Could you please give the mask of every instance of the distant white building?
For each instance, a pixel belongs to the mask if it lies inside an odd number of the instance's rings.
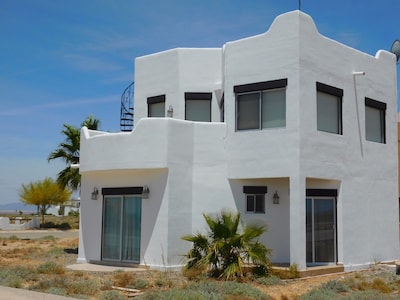
[[[392,261],[399,257],[397,145],[397,105],[396,56],[381,50],[374,57],[320,35],[311,17],[298,10],[277,16],[267,33],[240,40],[229,42],[219,49],[175,49],[137,58],[135,62],[135,128],[132,132],[110,133],[81,129],[80,172],[82,176],[79,262],[135,263],[155,268],[174,268],[182,265],[182,257],[192,245],[180,239],[184,235],[206,229],[202,214],[227,209],[240,211],[245,222],[262,222],[268,224],[270,230],[262,236],[262,241],[273,250],[272,262],[297,264],[301,270],[320,264],[340,264],[347,270],[367,267],[377,261]],[[149,196],[142,194],[148,188]]]

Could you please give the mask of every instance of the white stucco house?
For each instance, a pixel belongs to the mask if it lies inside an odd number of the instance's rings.
[[[399,258],[397,142],[397,111],[396,56],[390,52],[380,51],[373,57],[321,35],[310,16],[298,10],[277,16],[266,33],[227,43],[220,49],[175,49],[135,58],[135,123],[133,132],[106,133],[83,128],[81,133],[80,172],[82,176],[79,262],[145,265],[152,268],[176,268],[182,265],[182,255],[191,247],[181,236],[206,229],[202,213],[213,213],[225,209],[240,211],[245,222],[265,222],[270,229],[261,238],[274,251],[271,260],[276,263],[297,264],[301,271],[315,265],[338,264],[349,270],[367,267],[378,261],[392,261]]]

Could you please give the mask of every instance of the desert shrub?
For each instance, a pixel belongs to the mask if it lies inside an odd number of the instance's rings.
[[[63,288],[57,287],[51,286],[53,287],[48,288],[45,292],[49,294],[52,294],[62,296],[66,296],[68,295],[66,290]]]
[[[123,294],[122,296],[119,292],[112,290],[108,291],[105,291],[100,294],[100,300],[123,300],[127,299]]]
[[[398,299],[398,295],[389,295],[380,293],[377,291],[370,290],[366,291],[358,291],[345,296],[340,299],[347,300],[372,300],[370,299],[379,300],[383,300]]]
[[[144,289],[148,287],[149,286],[149,282],[147,280],[143,279],[137,279],[134,285],[133,286],[134,288],[139,289]]]
[[[99,284],[96,280],[86,279],[82,279],[78,280],[70,280],[66,283],[65,287],[68,293],[68,295],[84,295],[93,296],[97,294],[100,289],[101,288]]]
[[[168,300],[172,299],[177,300],[224,300],[224,297],[219,295],[214,294],[210,294],[204,295],[199,291],[176,289],[171,290],[167,291],[152,292],[146,293],[134,298],[141,300]]]
[[[248,284],[245,284],[236,282],[232,282],[228,281],[229,282],[223,282],[221,285],[224,291],[226,291],[226,294],[229,295],[237,296],[245,298],[256,299],[265,300],[263,299],[268,299],[269,297],[263,294],[259,290]]]
[[[348,286],[342,281],[336,280],[331,280],[321,285],[320,289],[330,290],[336,293],[342,293],[347,292],[350,290]]]
[[[72,210],[68,212],[68,216],[80,217],[79,216],[79,211],[76,211]]]
[[[71,229],[71,225],[69,223],[65,222],[62,223],[57,225],[57,228],[61,230],[69,230]]]
[[[12,269],[1,269],[0,272],[0,285],[5,286],[17,288],[21,288],[22,286],[22,280],[18,275],[14,273]]]
[[[378,291],[382,293],[388,293],[392,292],[392,289],[383,279],[379,278],[375,278],[372,283],[371,286],[373,289]]]
[[[40,224],[40,228],[46,229],[51,228],[56,228],[56,224],[54,222],[50,221],[49,221],[47,222],[46,222],[42,224]]]
[[[150,292],[134,298],[145,300],[165,299],[190,300],[190,299],[197,300],[206,300],[210,299],[214,300],[233,299],[253,299],[262,300],[270,298],[266,295],[263,295],[260,291],[250,285],[231,281],[225,282],[220,282],[204,281],[206,282],[197,283],[190,285],[185,288],[177,288],[166,291]]]
[[[338,298],[338,294],[350,291],[349,287],[343,282],[341,281],[335,280],[331,280],[321,285],[320,287],[312,289],[311,291],[301,296],[300,299],[303,300],[336,299]]]
[[[277,276],[268,276],[264,277],[261,277],[256,279],[255,281],[259,284],[267,286],[274,285],[282,284],[284,282]]]
[[[40,279],[36,281],[31,285],[29,289],[37,291],[46,291],[50,289],[51,288],[62,288],[67,285],[64,278],[60,276],[56,277],[52,276],[53,277],[46,276],[48,277],[37,278]]]
[[[299,300],[334,300],[338,298],[338,295],[333,291],[329,289],[313,288],[315,289],[313,289],[307,293],[299,297]]]
[[[56,274],[61,275],[65,273],[65,267],[61,265],[54,262],[45,262],[37,267],[37,272],[41,274]]]
[[[115,271],[113,275],[113,285],[120,287],[134,286],[136,282],[136,278],[134,273],[130,272],[120,271]]]

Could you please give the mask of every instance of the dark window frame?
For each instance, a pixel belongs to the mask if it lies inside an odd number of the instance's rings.
[[[139,187],[118,187],[104,188],[103,187],[101,191],[103,196],[108,195],[119,195],[117,196],[126,195],[139,195],[143,193],[143,187],[141,186]]]
[[[380,142],[369,140],[368,141],[367,136],[365,137],[367,141],[375,142],[379,143],[386,144],[386,114],[387,104],[383,102],[379,101],[366,97],[365,98],[365,107],[369,107],[371,108],[378,109],[380,112],[380,119],[381,129],[380,127],[381,133],[381,140]],[[367,120],[364,121],[367,122]]]
[[[281,79],[266,81],[247,84],[237,85],[233,87],[235,95],[235,131],[258,130],[262,130],[262,96],[263,92],[273,91],[274,90],[285,89],[285,107],[286,105],[286,90],[288,83],[288,79],[286,78]],[[258,122],[259,124],[258,128],[240,129],[238,127],[238,97],[242,95],[248,94],[252,94],[257,92],[259,95],[259,118]],[[272,128],[283,128],[287,126],[283,126],[271,127]],[[285,113],[285,124],[286,122],[286,111]]]
[[[243,193],[245,194],[246,204],[246,213],[263,214],[265,214],[266,208],[265,194],[266,194],[268,189],[267,186],[243,186]],[[248,202],[252,200],[252,203]],[[253,199],[248,199],[251,198]]]
[[[336,132],[336,133],[318,129],[318,110],[317,113],[317,130],[320,131],[330,133],[332,134],[343,135],[343,97],[344,93],[342,89],[325,84],[320,82],[316,82],[317,99],[317,107],[318,105],[318,92],[321,92],[338,98],[337,107],[339,115],[337,116],[338,118],[338,132]]]
[[[150,106],[151,104],[155,104],[164,102],[165,104],[166,96],[164,93],[163,95],[159,95],[150,97],[147,98],[148,112],[148,117],[152,117],[150,115]],[[164,118],[165,116],[165,110],[164,112]]]
[[[200,122],[211,122],[212,118],[212,93],[210,92],[185,92],[184,96],[185,100],[185,120],[192,121],[187,119],[187,101],[197,100],[202,101],[209,101],[209,114],[210,112],[209,120],[203,121],[197,121]]]

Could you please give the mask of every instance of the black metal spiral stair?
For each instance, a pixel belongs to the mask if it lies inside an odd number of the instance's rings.
[[[134,82],[132,82],[124,91],[121,96],[121,102],[120,123],[120,130],[124,132],[133,131],[134,115],[133,101],[134,99]]]

